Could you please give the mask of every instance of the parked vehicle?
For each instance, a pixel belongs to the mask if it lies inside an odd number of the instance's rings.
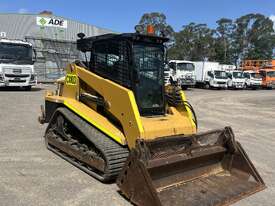
[[[268,67],[273,67],[274,70],[275,66],[275,60],[243,60],[241,63],[240,68],[243,70],[249,70],[258,71],[263,68]]]
[[[244,88],[258,89],[262,87],[262,77],[259,72],[251,70],[248,70],[243,72],[245,80],[245,83]]]
[[[32,86],[36,84],[36,76],[34,72],[33,59],[33,52],[32,45],[27,42],[19,40],[0,39],[0,87],[22,87],[26,89],[26,90],[30,90]]]
[[[195,68],[194,63],[190,61],[178,60],[170,60],[169,62],[169,66],[171,70],[171,76],[173,79],[173,81],[177,81],[178,83],[182,88],[183,89],[187,89],[187,88],[195,85],[196,84],[195,73]]]
[[[218,62],[194,62],[195,66],[196,82],[199,87],[210,88],[227,88],[227,80],[228,80],[226,72],[221,68]]]
[[[168,64],[165,64],[164,69],[164,81],[165,85],[171,84],[170,83],[170,78],[172,75],[172,68],[171,70]]]
[[[262,76],[262,87],[264,88],[271,89],[275,88],[275,69],[260,69],[260,73]]]
[[[91,52],[90,61],[77,61],[68,65],[66,69],[66,77],[59,80],[56,92],[47,91],[44,98],[45,102],[39,121],[48,124],[44,136],[47,148],[76,167],[104,183],[116,181],[121,194],[135,206],[215,206],[228,205],[266,188],[265,184],[252,162],[239,142],[235,140],[235,136],[231,127],[227,127],[202,133],[197,133],[197,119],[193,107],[187,100],[183,91],[174,85],[164,88],[163,81],[163,67],[165,44],[168,38],[136,33],[114,34],[104,35],[85,38],[85,34],[79,33],[76,47],[82,52]],[[107,56],[125,56],[125,58],[93,58],[103,54]],[[110,62],[115,72],[110,72]],[[229,112],[229,118],[235,117]]]
[[[235,89],[243,89],[245,85],[245,78],[243,72],[240,70],[235,70],[227,72],[228,80],[227,84],[228,88]]]

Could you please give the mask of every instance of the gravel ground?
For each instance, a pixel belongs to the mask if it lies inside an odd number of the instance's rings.
[[[119,195],[117,186],[113,184],[103,184],[94,179],[55,155],[46,149],[42,138],[46,125],[40,125],[37,120],[40,109],[39,105],[43,103],[43,96],[46,90],[54,86],[43,85],[34,89],[30,92],[11,90],[0,90],[0,97],[0,205],[9,206],[21,205],[32,206],[42,205],[53,206],[76,206],[80,205],[91,206],[97,205],[104,206],[125,206],[130,205],[124,198]],[[224,127],[230,124],[235,132],[236,137],[241,143],[269,188],[235,204],[235,206],[246,206],[275,205],[275,92],[266,90],[252,91],[231,91],[191,89],[186,92],[188,98],[194,107],[198,116],[200,131]]]

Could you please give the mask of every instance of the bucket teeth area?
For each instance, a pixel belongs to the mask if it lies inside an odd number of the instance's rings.
[[[151,141],[138,140],[136,147],[131,153],[117,181],[117,183],[123,195],[136,205],[145,206],[180,206],[184,205],[205,206],[217,206],[230,204],[265,188],[265,185],[263,181],[241,146],[235,139],[232,129],[228,127],[224,129],[213,131],[196,135],[168,137]]]

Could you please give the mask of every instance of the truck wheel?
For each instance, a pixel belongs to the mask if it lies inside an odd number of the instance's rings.
[[[244,84],[244,85],[243,89],[247,89],[248,88],[247,84]]]
[[[206,83],[204,86],[205,89],[210,89],[210,87],[209,83]]]
[[[24,89],[26,91],[31,91],[32,86],[25,86]]]

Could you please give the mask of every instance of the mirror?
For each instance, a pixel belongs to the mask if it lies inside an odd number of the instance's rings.
[[[209,76],[213,78],[214,76],[212,72],[213,71],[209,71],[207,72],[208,76]]]
[[[83,39],[85,36],[85,34],[83,33],[79,33],[77,34],[78,38]]]
[[[37,53],[35,49],[33,49],[33,55],[32,59],[33,63],[35,63],[37,59]]]

